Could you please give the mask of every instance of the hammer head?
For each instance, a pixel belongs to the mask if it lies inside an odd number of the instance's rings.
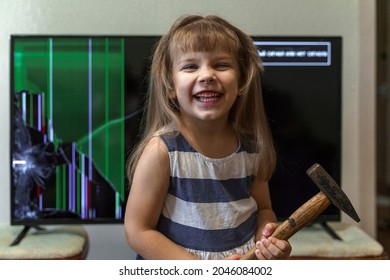
[[[353,219],[359,223],[360,219],[354,208],[352,204],[346,195],[341,189],[334,179],[317,163],[316,163],[306,171],[308,175],[333,204],[348,215]]]

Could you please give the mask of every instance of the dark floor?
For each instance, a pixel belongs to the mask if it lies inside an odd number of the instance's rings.
[[[381,243],[388,257],[390,257],[390,186],[384,188],[378,188],[377,205],[377,225],[378,223],[377,238],[378,242]]]

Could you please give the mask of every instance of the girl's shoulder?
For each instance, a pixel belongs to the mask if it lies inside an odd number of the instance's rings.
[[[156,189],[160,187],[159,183],[165,183],[169,178],[169,158],[168,153],[166,147],[163,142],[159,137],[153,137],[145,141],[144,148],[136,164],[132,178],[131,188],[133,189],[135,185],[148,185],[148,189],[152,188],[156,188]],[[159,182],[155,181],[151,178],[159,178]]]
[[[157,161],[158,161],[166,159],[166,156],[168,153],[167,147],[162,139],[162,138],[156,136],[154,137],[153,137],[147,142],[143,151],[143,157],[148,157],[149,159],[153,159]]]

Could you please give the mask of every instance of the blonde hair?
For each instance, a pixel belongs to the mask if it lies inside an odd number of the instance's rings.
[[[258,175],[266,180],[270,178],[275,168],[276,160],[275,152],[271,135],[264,110],[260,79],[260,74],[263,69],[257,50],[249,36],[220,17],[212,15],[208,16],[189,15],[178,18],[167,33],[159,40],[155,48],[152,60],[148,96],[143,125],[144,131],[142,139],[129,158],[127,164],[127,175],[129,182],[131,182],[137,163],[146,145],[152,137],[170,132],[178,132],[180,124],[180,114],[174,96],[174,88],[172,78],[172,62],[176,53],[192,51],[198,52],[216,50],[226,51],[236,55],[240,70],[239,90],[241,94],[231,110],[229,119],[240,141],[248,145],[258,153],[257,167],[259,171]]]

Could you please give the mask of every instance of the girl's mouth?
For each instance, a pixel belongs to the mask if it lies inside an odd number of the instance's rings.
[[[212,92],[205,92],[197,94],[196,93],[195,97],[198,101],[203,102],[215,102],[219,100],[222,95],[218,93]]]

